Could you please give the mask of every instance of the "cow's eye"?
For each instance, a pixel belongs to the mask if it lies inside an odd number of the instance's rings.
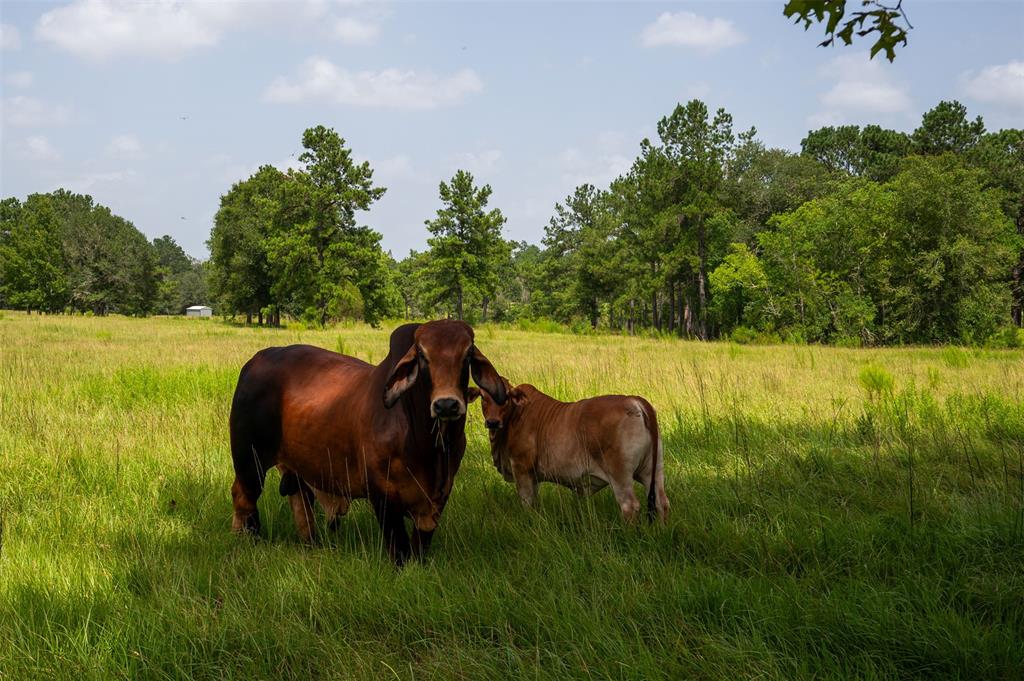
[[[420,361],[421,360],[424,364],[429,364],[429,362],[421,348],[417,348],[417,355]]]

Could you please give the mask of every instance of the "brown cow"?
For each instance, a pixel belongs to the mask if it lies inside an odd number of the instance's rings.
[[[392,558],[400,566],[412,553],[424,555],[448,498],[465,449],[466,394],[470,375],[494,403],[506,402],[505,385],[484,355],[475,347],[473,329],[459,320],[402,325],[391,334],[389,355],[378,365],[304,344],[260,350],[242,369],[235,392],[230,415],[231,446],[236,478],[232,487],[234,531],[260,532],[257,500],[263,489],[266,471],[275,464],[282,473],[280,493],[289,497],[299,535],[308,542],[316,539],[311,506],[315,496],[327,510],[329,521],[346,511],[352,498],[367,498],[373,507]],[[403,518],[411,516],[414,528],[411,547]]]
[[[559,402],[528,383],[512,388],[503,377],[508,399],[503,405],[483,393],[482,409],[489,434],[494,465],[507,481],[515,483],[520,497],[528,506],[535,504],[538,482],[555,482],[571,488],[582,494],[590,494],[610,485],[625,519],[632,522],[641,508],[633,489],[634,480],[643,483],[647,491],[648,515],[652,520],[656,512],[662,522],[666,521],[670,505],[664,490],[663,451],[655,410],[643,397],[614,395],[601,396],[570,403]]]

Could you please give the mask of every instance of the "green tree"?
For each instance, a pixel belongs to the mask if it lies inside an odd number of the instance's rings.
[[[895,196],[895,220],[903,228],[891,234],[886,248],[902,257],[895,260],[890,278],[886,283],[891,298],[890,313],[894,318],[890,333],[896,341],[943,342],[956,339],[966,342],[984,342],[999,326],[1009,322],[1011,290],[1007,277],[1017,257],[1020,242],[1012,223],[1001,211],[999,192],[984,189],[984,176],[979,172],[965,167],[961,159],[952,154],[934,158],[911,158],[901,173],[889,185]]]
[[[757,235],[757,256],[736,247],[712,276],[714,293],[723,296],[716,308],[727,324],[751,323],[761,329],[821,342],[854,337],[866,343],[983,342],[1009,321],[1010,287],[1007,274],[1021,244],[1012,223],[1000,210],[1000,192],[984,188],[984,173],[968,168],[955,156],[909,157],[902,171],[887,184],[857,178],[837,185],[835,192],[772,219],[772,229]]]
[[[536,245],[521,241],[513,243],[508,276],[503,277],[499,298],[501,306],[495,310],[494,317],[496,321],[509,321],[533,314],[534,297],[537,291],[543,288],[542,250]]]
[[[984,135],[968,156],[970,163],[983,171],[985,185],[1001,191],[1001,203],[1003,211],[1014,223],[1016,232],[1021,242],[1019,253],[1010,273],[1013,300],[1011,315],[1014,324],[1021,327],[1024,308],[1024,130],[1008,129]]]
[[[761,262],[745,243],[732,243],[723,261],[709,276],[709,285],[713,295],[712,311],[721,328],[727,331],[743,325],[765,328],[769,317],[776,313],[776,308],[772,299],[768,279]]]
[[[532,276],[541,285],[532,294],[531,309],[564,322],[571,322],[580,316],[588,320],[592,328],[597,328],[604,307],[613,305],[620,292],[619,248],[616,242],[618,221],[610,193],[588,184],[579,186],[561,203],[556,204],[554,215],[545,229],[544,250],[532,264],[537,270]],[[520,265],[528,263],[529,253],[521,250]]]
[[[368,227],[357,224],[356,213],[366,210],[385,193],[385,188],[373,186],[373,172],[368,162],[356,163],[344,140],[332,129],[317,125],[303,133],[303,152],[299,158],[306,168],[289,174],[285,184],[276,229],[266,242],[268,255],[274,272],[274,295],[290,301],[291,306],[304,317],[322,324],[341,317],[360,316],[372,324],[391,311],[397,299],[386,260],[380,246],[381,235]]]
[[[905,133],[882,128],[876,125],[868,125],[862,129],[857,126],[847,125],[836,127],[827,126],[811,132],[801,142],[803,155],[816,159],[832,172],[837,174],[864,177],[881,182],[891,179],[899,170],[901,160],[911,152],[911,140]]]
[[[488,211],[487,207],[492,191],[490,186],[476,187],[472,173],[459,169],[449,182],[441,182],[438,188],[442,204],[434,219],[425,223],[433,236],[429,241],[430,251],[428,276],[434,301],[453,304],[455,317],[463,320],[465,299],[469,293],[477,293],[481,299],[485,320],[488,302],[493,299],[497,291],[499,271],[510,256],[510,247],[500,234],[506,219],[498,208]]]
[[[655,148],[646,141],[642,144],[642,161],[638,169],[651,175],[645,184],[652,214],[653,242],[667,245],[671,248],[661,258],[661,267],[652,269],[652,284],[667,284],[670,300],[667,309],[668,326],[672,329],[677,284],[684,284],[686,303],[683,316],[687,321],[688,330],[702,339],[708,338],[707,316],[708,302],[707,277],[713,262],[722,256],[734,225],[726,210],[726,169],[732,160],[736,147],[731,115],[720,108],[711,119],[706,105],[699,100],[691,100],[686,106],[678,105],[672,113],[659,121],[657,128],[661,144]],[[652,297],[653,324],[660,329],[663,321],[657,312],[657,294],[654,290]],[[756,132],[752,129],[742,135],[741,146],[754,138]],[[691,295],[696,306],[690,305]]]
[[[67,301],[67,285],[64,260],[61,245],[61,229],[58,214],[49,195],[33,193],[21,205],[6,200],[4,206],[4,232],[0,247],[0,292],[6,303],[20,309],[53,312],[62,310]]]
[[[905,133],[883,128],[877,125],[867,125],[861,131],[859,141],[859,152],[860,160],[859,175],[878,182],[885,182],[895,176],[901,169],[902,159],[911,153],[912,146],[910,137]]]
[[[156,262],[157,295],[156,310],[162,314],[182,314],[185,308],[192,305],[208,302],[204,268],[201,263],[187,255],[170,235],[165,235],[152,241]]]
[[[247,180],[237,183],[222,197],[207,244],[210,250],[209,283],[211,292],[217,299],[219,307],[225,311],[245,313],[249,324],[255,314],[262,325],[264,309],[270,313],[272,323],[279,323],[280,302],[271,297],[271,288],[273,283],[267,250],[267,241],[276,230],[287,176],[275,167],[266,164]]]
[[[937,155],[948,153],[964,154],[974,148],[980,141],[985,132],[985,126],[981,116],[969,121],[965,106],[954,100],[941,102],[923,115],[921,124],[912,134],[911,139],[915,153],[923,155]]]
[[[357,213],[368,209],[386,190],[374,185],[369,163],[356,163],[344,140],[333,130],[319,125],[303,133],[304,152],[299,157],[305,168],[284,173],[268,165],[224,195],[208,242],[211,252],[211,287],[228,309],[246,312],[248,320],[268,310],[274,323],[279,323],[282,310],[319,324],[346,317],[362,318],[372,324],[400,310],[400,297],[392,277],[390,257],[380,249],[381,234],[357,222]]]
[[[401,298],[404,311],[404,319],[411,319],[434,317],[434,304],[430,301],[429,284],[427,278],[429,269],[430,253],[410,250],[409,256],[397,263],[393,276]]]
[[[811,132],[801,141],[802,154],[815,159],[831,172],[852,175],[859,174],[860,166],[859,142],[860,130],[858,126],[846,125],[837,127],[827,126]]]
[[[5,248],[13,248],[11,241],[13,232],[21,219],[22,205],[16,197],[8,197],[0,201],[0,308],[14,307],[7,298],[4,274],[4,258]]]
[[[913,28],[902,8],[902,0],[896,0],[895,5],[887,6],[876,0],[862,0],[861,9],[847,14],[847,0],[788,0],[782,12],[797,23],[803,23],[805,31],[815,24],[824,23],[826,38],[818,45],[822,47],[833,45],[837,37],[847,45],[852,44],[855,34],[861,38],[877,34],[870,50],[870,59],[880,51],[884,51],[888,60],[892,62],[895,57],[895,50],[898,45],[906,46],[908,31]]]
[[[765,229],[771,216],[793,210],[805,202],[823,195],[829,190],[830,176],[824,165],[808,155],[795,154],[781,149],[767,149],[757,140],[749,140],[738,147],[727,170],[726,194],[725,203],[739,221],[739,230],[733,237],[753,245],[755,234]]]

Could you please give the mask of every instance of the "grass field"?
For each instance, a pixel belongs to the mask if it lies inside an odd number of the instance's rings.
[[[645,394],[660,412],[672,515],[669,526],[625,527],[608,489],[586,501],[563,489],[542,485],[540,511],[528,512],[492,467],[478,406],[471,407],[466,457],[428,561],[397,571],[388,563],[370,507],[360,501],[322,548],[300,546],[273,471],[260,504],[266,538],[258,543],[229,534],[231,468],[226,421],[239,366],[261,347],[304,341],[379,362],[390,332],[361,326],[320,331],[244,329],[213,320],[38,317],[5,311],[0,324],[0,673],[3,679],[339,678],[743,678],[904,677],[1021,678],[1024,661],[1024,352],[951,348],[863,350],[792,346],[759,347],[611,337],[576,337],[483,327],[476,341],[499,370],[515,382],[530,382],[563,400],[609,392]]]

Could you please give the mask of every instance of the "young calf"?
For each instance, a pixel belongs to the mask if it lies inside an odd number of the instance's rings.
[[[641,509],[634,492],[633,481],[642,482],[647,492],[647,511],[651,519],[657,514],[663,523],[667,519],[670,504],[664,490],[663,451],[654,408],[643,397],[612,395],[595,397],[571,403],[559,402],[528,383],[513,387],[503,378],[508,398],[504,405],[498,405],[486,392],[482,393],[482,409],[489,435],[494,465],[507,481],[515,483],[520,497],[529,507],[535,503],[538,482],[555,482],[576,490],[579,494],[590,494],[610,485],[625,519],[631,523]]]

